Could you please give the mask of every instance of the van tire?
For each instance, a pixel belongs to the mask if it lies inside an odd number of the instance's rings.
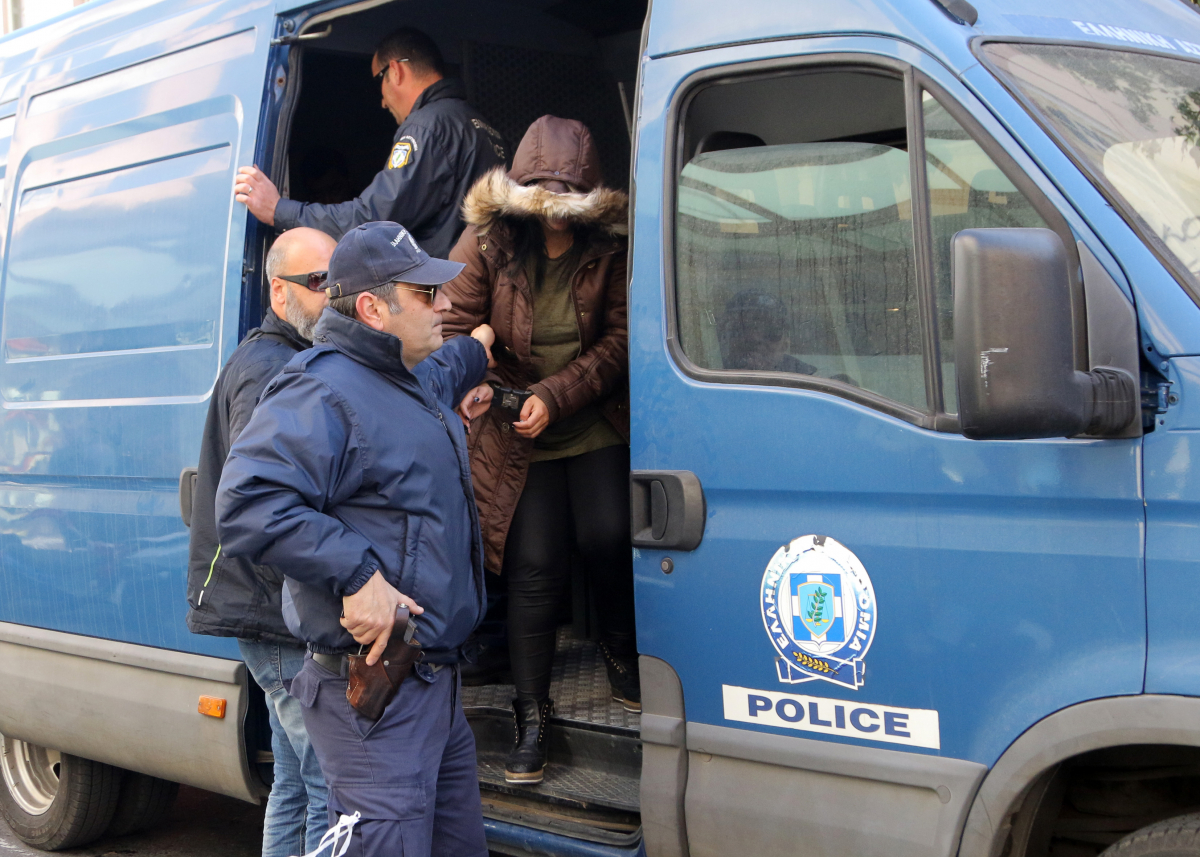
[[[178,794],[179,784],[137,772],[125,771],[122,778],[115,813],[105,832],[109,836],[122,836],[146,830],[159,824],[169,812]]]
[[[1102,852],[1100,857],[1200,857],[1200,813],[1193,813],[1158,822],[1131,833]]]
[[[9,738],[2,738],[3,757],[0,761],[0,813],[16,836],[25,843],[47,851],[59,850],[89,843],[103,834],[111,821],[117,804],[121,780],[121,769]]]

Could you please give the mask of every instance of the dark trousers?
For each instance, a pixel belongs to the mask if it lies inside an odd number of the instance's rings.
[[[301,701],[306,727],[329,787],[330,826],[343,814],[361,813],[346,857],[487,857],[473,736],[461,708],[457,669],[444,666],[427,681],[415,674],[406,679],[380,719],[372,723],[353,710],[345,696],[347,680],[308,659],[290,686],[290,693]]]
[[[569,584],[569,563],[572,528],[590,583],[597,612],[601,639],[631,658],[636,652],[629,500],[629,449],[621,444],[577,456],[532,464],[507,536],[503,568],[508,594],[508,617],[511,666],[518,698],[543,700],[549,693],[559,606]]]

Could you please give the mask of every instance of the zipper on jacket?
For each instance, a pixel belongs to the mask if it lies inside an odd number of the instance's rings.
[[[202,587],[202,590],[197,602],[197,608],[202,604],[203,598],[208,586],[212,579],[213,573],[215,568],[215,564],[221,553],[222,546],[218,544],[218,548],[211,563],[208,575]]]

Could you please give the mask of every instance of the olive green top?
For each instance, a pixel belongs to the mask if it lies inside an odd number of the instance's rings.
[[[557,258],[551,259],[542,252],[530,255],[524,266],[534,299],[531,352],[538,381],[542,380],[562,370],[580,354],[581,339],[571,287],[571,279],[578,267],[580,259],[578,245],[574,246]],[[551,424],[536,438],[531,461],[535,462],[570,457],[625,443],[623,438],[603,415],[598,405],[593,403]]]

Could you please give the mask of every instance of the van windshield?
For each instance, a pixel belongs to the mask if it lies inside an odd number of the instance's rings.
[[[1120,198],[1141,221],[1133,226],[1154,237],[1195,279],[1200,280],[1200,63],[1152,55],[1099,48],[1046,44],[992,44],[985,45],[984,53],[1012,87],[1024,95],[1086,168]]]

